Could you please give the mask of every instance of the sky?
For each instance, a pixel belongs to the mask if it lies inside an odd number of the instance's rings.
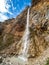
[[[25,7],[29,5],[30,7],[31,3],[31,0],[0,0],[0,22],[4,22],[2,21],[9,19],[14,18],[22,12],[25,8]]]

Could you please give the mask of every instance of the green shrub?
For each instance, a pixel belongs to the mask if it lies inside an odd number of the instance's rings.
[[[48,57],[46,64],[44,65],[49,65],[49,59]]]

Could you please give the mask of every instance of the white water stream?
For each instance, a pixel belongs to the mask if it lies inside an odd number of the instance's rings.
[[[27,20],[26,27],[22,41],[24,41],[21,43],[23,43],[22,47],[23,45],[23,48],[21,56],[18,57],[22,59],[25,61],[27,60],[27,56],[26,58],[27,54],[29,45],[29,7],[28,9],[27,16]]]

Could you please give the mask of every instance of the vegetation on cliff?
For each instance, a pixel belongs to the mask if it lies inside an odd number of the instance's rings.
[[[49,58],[48,58],[45,65],[49,65]]]

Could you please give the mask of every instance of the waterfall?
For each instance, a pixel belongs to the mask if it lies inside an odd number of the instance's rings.
[[[26,29],[24,33],[23,42],[24,47],[22,52],[23,56],[25,54],[27,54],[28,48],[27,49],[29,41],[28,39],[29,37],[29,9],[28,7],[27,18]]]
[[[28,8],[27,15],[27,20],[26,27],[23,38],[22,39],[22,44],[23,48],[21,56],[18,57],[25,61],[27,60],[27,56],[26,58],[27,55],[29,43],[29,9],[31,8]]]

